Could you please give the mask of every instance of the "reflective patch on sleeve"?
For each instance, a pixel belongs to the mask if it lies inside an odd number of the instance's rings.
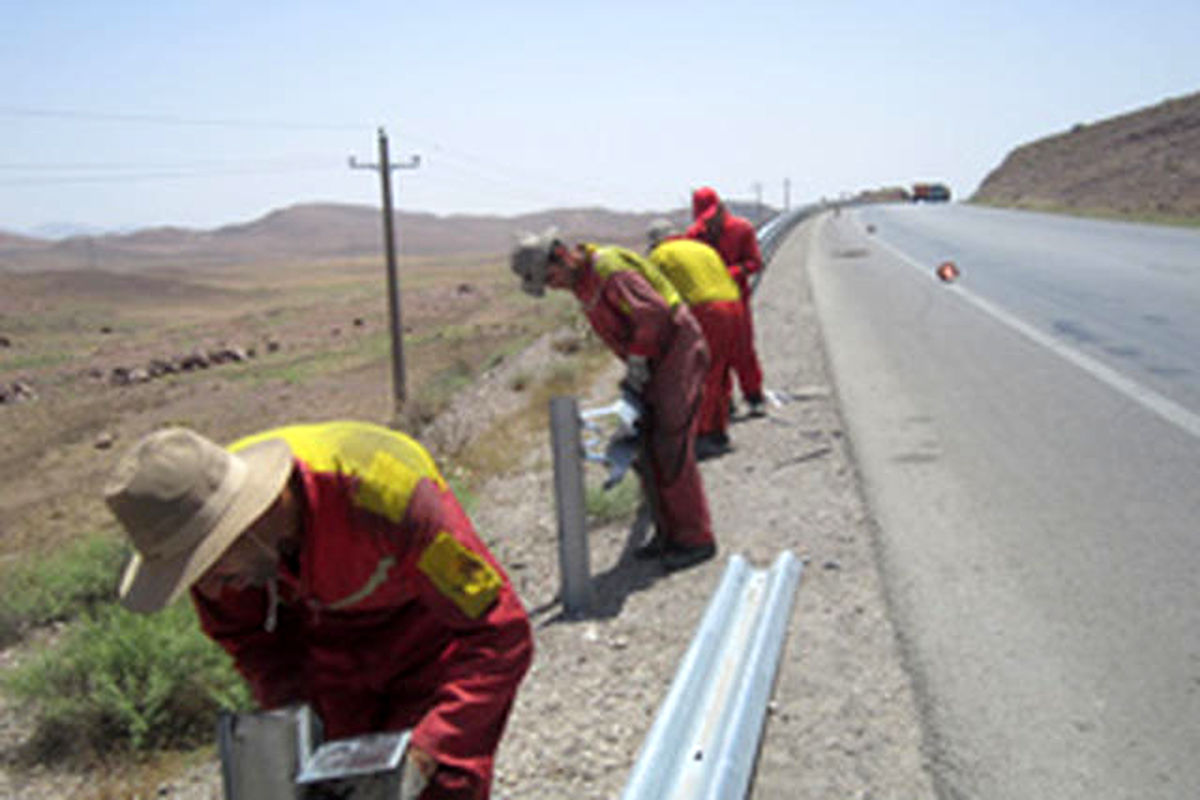
[[[419,570],[429,578],[441,594],[448,598],[469,618],[476,619],[486,612],[497,599],[502,582],[496,571],[481,557],[470,550],[448,533],[443,530],[423,552],[417,564]]]

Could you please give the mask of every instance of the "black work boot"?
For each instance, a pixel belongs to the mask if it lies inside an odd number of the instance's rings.
[[[754,417],[765,417],[767,412],[765,398],[761,393],[752,397],[746,397],[749,408],[749,416]]]
[[[728,434],[724,432],[716,432],[697,436],[695,447],[697,460],[703,460],[726,454],[733,449]]]
[[[662,556],[661,563],[668,572],[684,569],[711,559],[715,556],[717,549],[715,543],[709,543],[704,545],[688,546],[670,545]]]

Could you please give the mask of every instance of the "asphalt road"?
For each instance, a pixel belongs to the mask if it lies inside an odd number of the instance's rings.
[[[888,593],[919,694],[939,795],[978,800],[1045,798],[1194,798],[1200,795],[1200,505],[1200,233],[953,206],[879,206],[828,214],[818,225],[809,270],[842,405],[870,504],[879,524]],[[956,261],[962,276],[953,285],[939,283],[932,271],[946,258]]]

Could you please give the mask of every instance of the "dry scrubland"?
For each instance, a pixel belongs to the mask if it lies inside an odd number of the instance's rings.
[[[273,424],[338,416],[389,421],[392,409],[387,310],[382,267],[376,258],[346,262],[260,264],[181,275],[56,272],[26,275],[0,274],[0,326],[12,344],[0,350],[0,376],[31,385],[37,399],[0,406],[0,484],[0,560],[7,561],[47,553],[83,531],[109,527],[98,492],[116,455],[143,434],[165,424],[187,424],[222,441]],[[569,305],[552,301],[535,314],[513,285],[502,258],[406,260],[402,279],[409,427],[426,424],[456,391],[542,333],[570,319]],[[217,350],[241,350],[246,358],[129,385],[115,385],[113,372]]]
[[[359,258],[117,273],[66,271],[0,275],[0,331],[10,343],[0,349],[0,386],[18,381],[31,388],[34,395],[0,405],[0,583],[19,570],[48,561],[85,537],[120,538],[100,498],[103,484],[117,457],[141,435],[167,424],[189,425],[221,441],[277,424],[337,417],[389,422],[393,411],[384,269],[379,258]],[[511,465],[512,439],[544,423],[545,402],[552,392],[573,392],[605,361],[564,296],[535,307],[516,289],[503,257],[445,256],[402,260],[408,402],[401,422],[406,430],[421,432],[455,396],[541,337],[556,358],[508,374],[498,391],[503,408],[479,411],[478,421],[426,430],[422,436],[469,501],[476,482]],[[102,778],[89,781],[95,798],[132,796],[178,768],[179,754],[145,760],[83,754]],[[51,769],[78,770],[83,745],[70,754],[29,740],[33,725],[0,700],[0,765],[49,760]],[[0,621],[0,674],[58,639],[65,626],[60,622],[16,630]],[[217,352],[238,353],[237,358],[128,384],[113,376]]]

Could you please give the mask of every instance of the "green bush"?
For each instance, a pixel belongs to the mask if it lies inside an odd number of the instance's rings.
[[[73,618],[115,599],[120,573],[129,553],[127,545],[110,536],[94,534],[83,538],[60,552],[46,558],[28,559],[6,568],[0,578],[5,590],[0,595],[0,644],[12,641],[19,637],[21,631],[32,627]]]
[[[158,615],[138,615],[111,604],[69,629],[63,641],[4,677],[4,687],[35,713],[37,729],[34,739],[38,760],[59,758],[73,754],[189,746],[212,741],[218,710],[250,708],[249,692],[224,652],[201,633],[190,604],[182,600]]]
[[[632,519],[635,515],[642,498],[640,486],[636,476],[631,472],[627,473],[623,480],[611,489],[606,491],[599,485],[589,485],[585,491],[585,511],[590,520],[600,524],[627,519]]]

